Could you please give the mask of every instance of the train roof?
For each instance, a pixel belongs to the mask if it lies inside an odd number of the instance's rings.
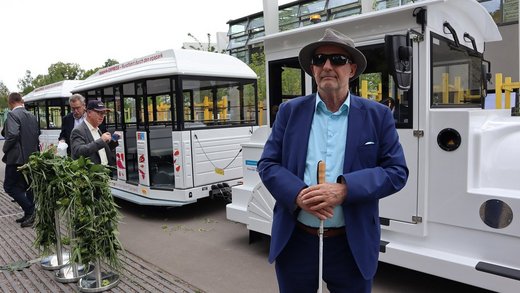
[[[79,80],[64,80],[62,81],[43,86],[35,89],[23,97],[24,102],[30,102],[35,101],[52,98],[67,98],[72,95],[71,90],[83,81]]]
[[[76,92],[88,90],[118,83],[127,82],[139,79],[161,77],[175,75],[184,75],[210,77],[232,78],[257,79],[256,73],[246,64],[235,57],[225,54],[208,52],[196,50],[178,49],[168,49],[170,50],[161,51],[142,57],[101,69],[78,85],[73,91]]]

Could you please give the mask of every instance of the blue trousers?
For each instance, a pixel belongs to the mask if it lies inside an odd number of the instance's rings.
[[[300,230],[296,228],[288,243],[277,258],[275,265],[280,293],[316,293],[319,285],[319,237]],[[331,237],[325,237],[323,244],[323,278],[330,293],[369,293],[371,290],[372,280],[365,280],[361,274],[354,260],[345,235]]]
[[[6,165],[5,170],[4,188],[5,192],[15,200],[20,206],[23,210],[26,215],[30,215],[34,213],[34,197],[32,191],[28,189],[28,185],[23,175],[17,169],[19,165]]]

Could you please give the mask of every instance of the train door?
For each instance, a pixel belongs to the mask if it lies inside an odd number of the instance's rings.
[[[360,48],[366,57],[368,65],[364,73],[351,86],[353,92],[365,97],[379,102],[389,106],[393,114],[400,141],[404,151],[409,171],[409,177],[406,186],[399,192],[380,201],[380,216],[382,225],[389,225],[391,220],[403,223],[416,223],[420,221],[418,217],[419,213],[418,181],[419,133],[413,129],[418,129],[418,118],[413,114],[418,112],[418,101],[413,99],[415,89],[411,85],[411,66],[408,75],[409,88],[405,90],[399,89],[392,76],[396,70],[389,68],[390,54],[398,54],[389,49],[392,44],[379,44]],[[404,36],[400,36],[400,40],[406,47],[406,40]]]
[[[138,154],[137,151],[137,132],[139,129],[138,117],[139,118],[139,105],[142,98],[136,92],[142,92],[142,89],[137,89],[138,85],[132,82],[133,83],[127,83],[122,85],[123,91],[122,113],[123,121],[123,131],[125,154],[125,158],[126,182],[135,185],[139,184]]]
[[[174,107],[172,102],[174,98],[171,90],[172,86],[170,78],[161,78],[163,79],[146,80],[146,95],[143,101],[142,117],[147,121],[149,146],[147,154],[148,158],[150,188],[157,189],[173,190],[174,186],[173,144],[172,139]]]
[[[303,70],[302,71],[297,57],[279,60],[269,61],[268,65],[269,75],[269,116],[268,114],[270,126],[272,126],[279,106],[283,102],[296,97],[305,95],[305,74]]]

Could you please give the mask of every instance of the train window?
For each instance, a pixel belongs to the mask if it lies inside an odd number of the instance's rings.
[[[62,108],[61,101],[58,99],[53,99],[48,101],[49,124],[48,127],[50,129],[57,129],[61,128],[62,116]]]
[[[408,110],[412,108],[412,90],[405,91],[398,89],[393,80],[388,68],[384,48],[384,44],[374,45],[361,48],[361,50],[366,57],[367,61],[367,67],[363,74],[356,80],[351,83],[351,89],[354,94],[379,102],[386,105],[391,109],[397,128],[412,128],[412,112]]]
[[[184,91],[185,111],[185,128],[205,127],[209,126],[214,127],[225,126],[248,123],[256,123],[255,87],[253,82],[245,83],[234,80],[206,80],[184,79],[182,82]]]
[[[481,99],[483,84],[481,71],[482,55],[475,51],[438,35],[432,35],[431,40],[432,47],[431,51],[432,65],[431,71],[432,81],[431,108],[446,107],[481,107]]]

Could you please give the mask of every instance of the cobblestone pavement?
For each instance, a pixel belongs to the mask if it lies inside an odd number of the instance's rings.
[[[29,267],[18,271],[0,270],[0,292],[75,292],[79,290],[77,282],[65,284],[56,281],[54,272],[43,269],[39,263],[38,251],[32,245],[36,234],[32,228],[21,228],[15,219],[21,217],[23,213],[17,204],[11,201],[10,197],[0,190],[0,267],[20,261],[26,261],[35,262]],[[204,292],[177,277],[166,272],[129,252],[124,252],[121,256],[123,267],[120,277],[121,281],[117,286],[106,292]],[[0,182],[1,187],[4,182]]]

